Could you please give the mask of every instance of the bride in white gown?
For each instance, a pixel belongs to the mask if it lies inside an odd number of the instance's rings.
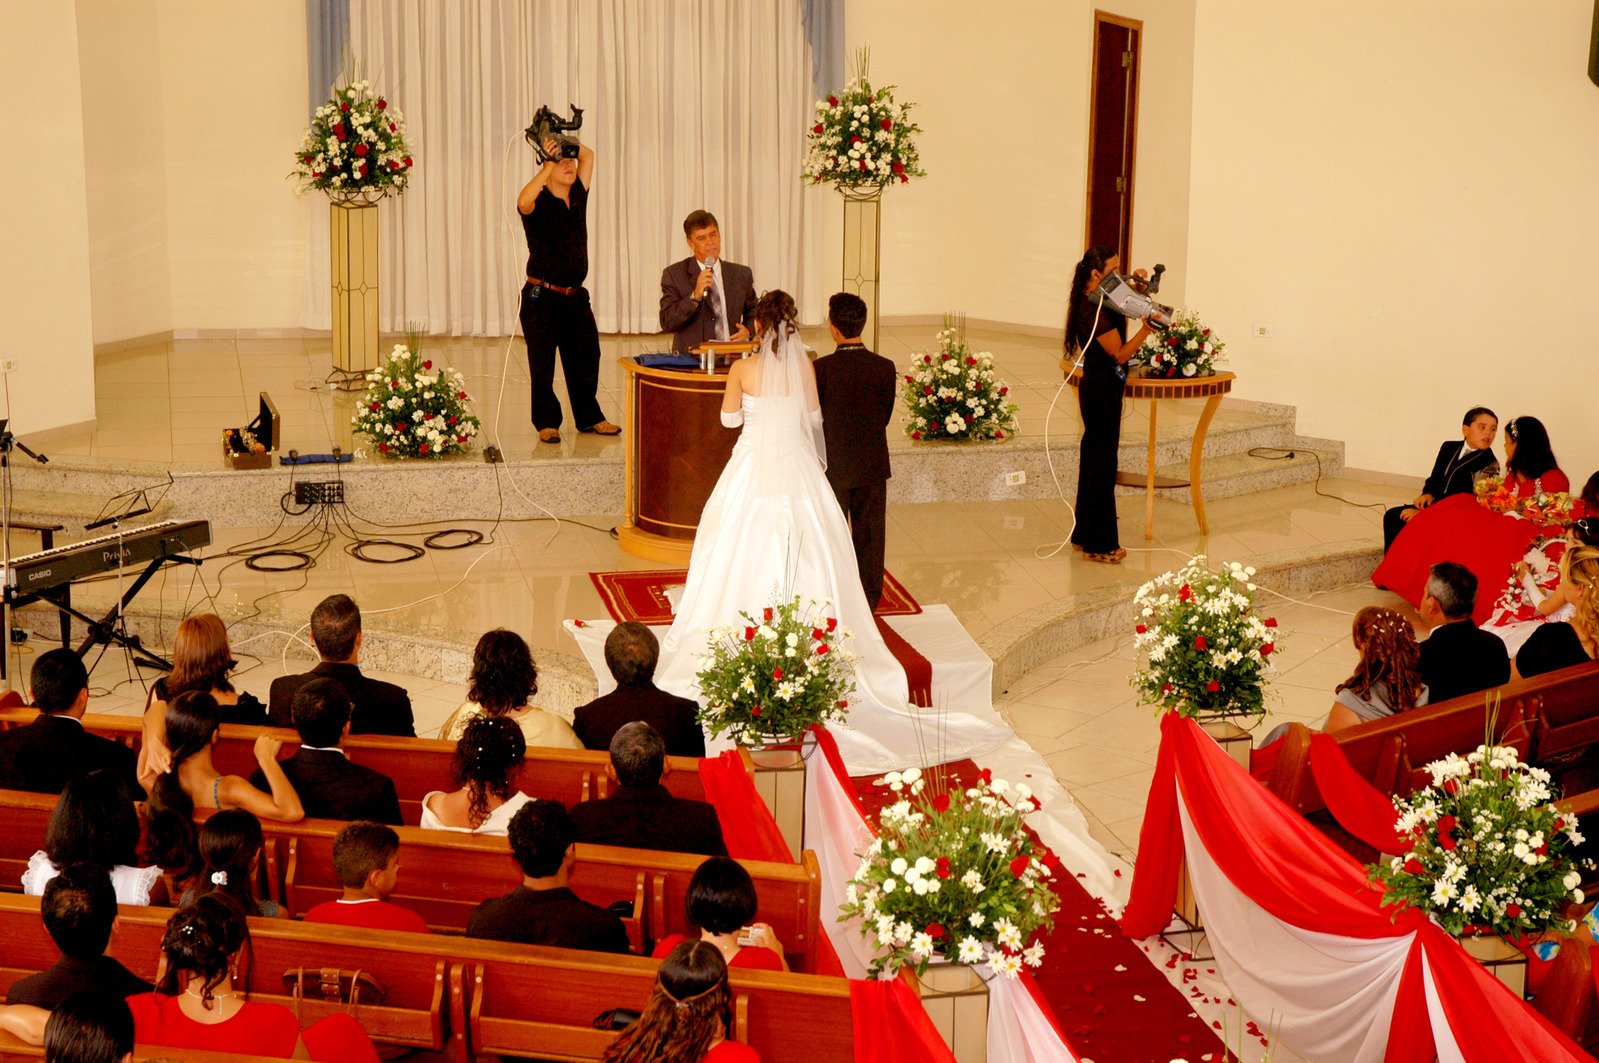
[[[723,425],[743,428],[731,456],[701,515],[685,586],[671,626],[663,640],[655,680],[660,688],[691,698],[699,695],[695,677],[712,628],[737,621],[740,611],[755,612],[787,593],[831,604],[842,628],[851,634],[845,645],[858,656],[855,688],[845,722],[828,724],[853,775],[960,759],[991,750],[1010,737],[1006,728],[945,708],[918,710],[909,705],[905,673],[880,636],[861,586],[848,527],[824,472],[825,453],[814,372],[798,337],[793,299],[779,290],[764,295],[753,312],[760,348],[756,355],[731,367],[722,408]]]

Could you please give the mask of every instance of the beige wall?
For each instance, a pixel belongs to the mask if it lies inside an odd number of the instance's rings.
[[[0,167],[0,321],[5,322],[0,359],[14,359],[19,366],[4,382],[11,427],[19,436],[88,421],[94,414],[93,357],[90,302],[90,270],[81,89],[78,80],[78,46],[74,8],[51,0],[12,0],[0,6],[0,139],[6,149],[6,164]]]
[[[1348,460],[1354,467],[1423,475],[1440,440],[1455,433],[1460,412],[1484,402],[1502,415],[1536,414],[1547,423],[1561,464],[1579,484],[1599,463],[1591,412],[1599,376],[1599,345],[1590,337],[1599,281],[1599,90],[1584,76],[1593,5],[1573,0],[1527,4],[1353,1],[1308,5],[1252,0],[1200,0],[1196,23],[1189,244],[1189,298],[1230,342],[1241,395],[1297,405],[1301,431],[1348,440]],[[1270,340],[1250,336],[1257,322],[1276,329]]]

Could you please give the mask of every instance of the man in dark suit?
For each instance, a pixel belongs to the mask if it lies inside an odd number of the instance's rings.
[[[395,786],[390,778],[369,767],[351,763],[339,742],[349,728],[352,708],[350,699],[342,685],[332,679],[318,678],[305,683],[294,695],[292,712],[302,743],[292,756],[281,762],[282,769],[300,798],[307,817],[352,821],[368,820],[397,826],[403,823]],[[271,792],[263,772],[258,769],[250,780],[259,790]]]
[[[698,209],[686,217],[683,227],[692,256],[665,268],[662,275],[659,319],[662,330],[674,332],[673,350],[687,351],[709,340],[750,340],[756,296],[751,268],[722,260],[719,227],[714,215]]]
[[[98,992],[123,998],[152,991],[152,985],[132,973],[117,960],[105,955],[118,913],[115,892],[104,870],[80,865],[66,867],[44,886],[40,916],[49,935],[62,954],[59,960],[47,970],[19,979],[11,987],[5,1003],[31,1005],[50,1010],[75,992]]]
[[[697,720],[697,702],[657,689],[652,679],[660,651],[657,639],[647,626],[630,620],[617,625],[607,637],[604,648],[606,664],[618,684],[615,690],[575,709],[573,729],[588,750],[608,750],[619,727],[638,720],[650,725],[663,736],[667,756],[705,757],[704,733]]]
[[[897,371],[892,361],[868,350],[861,339],[868,311],[864,302],[851,293],[836,293],[829,301],[829,328],[837,346],[834,353],[815,361],[815,372],[827,455],[827,477],[849,522],[861,581],[869,605],[875,608],[881,595],[885,550],[887,482],[891,475],[886,429],[892,416],[897,388]]]
[[[660,781],[664,771],[665,747],[661,734],[644,722],[631,722],[619,728],[611,744],[607,774],[618,786],[608,798],[580,802],[572,811],[577,840],[585,843],[709,855],[727,855],[716,810],[705,802],[674,797]]]
[[[343,686],[353,705],[349,733],[415,737],[412,707],[407,692],[399,686],[363,676],[358,665],[362,635],[361,614],[356,604],[348,595],[339,594],[323,599],[312,612],[310,626],[312,638],[322,662],[310,672],[276,678],[270,686],[269,720],[273,726],[290,727],[294,724],[292,708],[295,693],[306,683],[316,678],[334,679]]]
[[[132,799],[142,799],[144,793],[136,778],[136,755],[126,745],[86,732],[81,721],[88,704],[88,674],[82,660],[73,650],[61,648],[42,653],[31,668],[30,684],[33,701],[40,714],[30,723],[0,732],[0,788],[59,794],[70,780],[102,767],[110,770],[125,783]]]
[[[1510,663],[1505,643],[1497,636],[1476,626],[1472,621],[1478,587],[1477,577],[1466,567],[1454,562],[1442,562],[1432,565],[1419,610],[1422,620],[1432,631],[1420,647],[1420,672],[1429,689],[1429,705],[1506,684],[1510,677]]]
[[[573,821],[565,808],[554,801],[536,799],[528,802],[513,816],[507,832],[512,856],[523,872],[522,884],[508,895],[483,901],[470,916],[465,936],[469,937],[615,953],[629,952],[626,930],[618,916],[578,898],[567,884],[575,856]]]
[[[1422,492],[1410,505],[1390,508],[1384,514],[1384,548],[1385,552],[1416,513],[1444,497],[1473,491],[1475,478],[1479,473],[1490,474],[1498,471],[1498,463],[1491,449],[1499,424],[1494,413],[1485,407],[1474,407],[1465,414],[1462,427],[1463,442],[1447,441],[1441,446],[1431,472],[1424,484]]]

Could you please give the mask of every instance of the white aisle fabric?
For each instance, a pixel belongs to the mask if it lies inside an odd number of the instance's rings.
[[[680,222],[692,209],[708,209],[718,217],[728,257],[752,267],[759,287],[789,290],[807,321],[820,317],[823,296],[818,276],[819,224],[828,196],[799,180],[814,100],[801,0],[538,0],[350,0],[349,45],[356,71],[403,111],[416,163],[408,191],[379,207],[383,226],[380,267],[382,327],[389,332],[416,322],[428,333],[515,336],[526,250],[514,198],[538,166],[521,133],[542,104],[565,116],[573,103],[586,111],[578,136],[597,153],[588,214],[590,270],[587,282],[601,332],[657,332],[661,270],[687,255]],[[326,328],[329,306],[326,210],[319,209],[311,222],[303,325]]]

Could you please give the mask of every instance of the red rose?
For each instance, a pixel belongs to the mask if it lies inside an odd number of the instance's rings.
[[[367,164],[363,163],[358,167],[358,176],[366,176],[369,171],[369,168]]]
[[[354,149],[354,154],[359,157],[365,157],[369,152],[369,147],[364,143],[359,143]]]
[[[830,634],[837,628],[837,621],[836,617],[828,617],[826,623],[826,629]]]
[[[1405,872],[1414,875],[1421,874],[1425,869],[1421,862],[1414,857],[1410,857],[1404,863],[1403,868]]]
[[[1204,636],[1200,635],[1195,637],[1194,644],[1195,651],[1205,651],[1208,647],[1208,643]]]
[[[1534,851],[1538,856],[1547,855],[1548,851],[1548,847],[1547,843],[1543,843]]]
[[[911,432],[911,438],[914,440],[918,440],[922,439],[922,434],[919,430]]]
[[[1175,336],[1169,336],[1166,341],[1168,346],[1176,346],[1180,340]]]
[[[819,656],[824,655],[829,652],[829,646],[825,643],[821,643],[817,645],[815,653]]]
[[[464,435],[457,436],[457,443],[465,443],[468,437]]]
[[[341,123],[336,123],[333,127],[333,132],[336,138],[341,142],[346,139],[346,135],[344,127]]]
[[[928,925],[925,932],[931,937],[936,939],[943,937],[948,933],[946,929],[942,924],[934,922]]]
[[[783,677],[783,673],[781,668],[773,669],[772,678],[780,681]]]
[[[380,97],[376,104],[377,109],[380,111],[386,110],[387,104],[385,99]]]
[[[847,700],[841,700],[836,703],[839,709],[847,709],[849,704]]]
[[[950,796],[946,793],[938,793],[932,799],[932,804],[935,810],[941,813],[947,811],[950,805]]]
[[[965,422],[969,424],[973,423],[975,417],[971,414],[966,414],[964,417]]]
[[[862,159],[859,164],[859,168],[862,172],[868,170],[868,165],[866,160]]]
[[[905,172],[904,164],[899,161],[894,161],[891,165],[891,170],[894,174],[899,175]]]
[[[1147,632],[1147,626],[1141,623],[1135,626],[1135,632],[1138,634],[1143,634]]]
[[[397,132],[397,124],[390,122],[388,126],[390,132],[393,133]]]
[[[1564,820],[1560,817],[1556,817],[1553,822],[1553,830],[1560,830],[1564,829]]]
[[[839,106],[839,101],[835,96],[829,95],[827,101],[830,107],[835,107]]]
[[[1192,596],[1192,592],[1188,584],[1184,584],[1180,589],[1178,594],[1179,600],[1185,602],[1190,600]]]
[[[388,168],[392,171],[398,169],[399,165],[396,160],[390,159],[387,163]]]
[[[762,712],[762,708],[759,706],[754,706],[751,711],[752,716],[758,718]]]
[[[402,161],[404,166],[409,169],[412,165],[412,158],[409,156],[405,156]]]
[[[862,137],[858,135],[852,135],[850,139],[852,143],[862,143]]]
[[[901,183],[908,183],[908,178],[905,174],[901,173],[899,177]]]
[[[378,445],[378,449],[382,452],[386,453],[389,449],[388,444],[381,441]]]
[[[813,132],[816,134],[822,134],[824,131],[824,126],[819,123],[813,127]]]
[[[423,443],[420,445],[419,452],[420,454],[424,454],[428,453],[429,447],[427,443]]]
[[[1438,843],[1441,848],[1447,851],[1452,851],[1457,848],[1458,843],[1451,835],[1445,834],[1441,834],[1438,838]]]
[[[813,628],[811,635],[811,638],[816,641],[820,641],[825,640],[827,632],[820,628]]]
[[[941,361],[945,361],[949,360],[952,356],[947,352],[942,352],[940,356]]]
[[[1004,430],[996,430],[995,437],[997,439],[1001,439],[1005,438]]]
[[[347,101],[340,104],[340,109],[342,113],[347,113],[350,109],[350,105]]]
[[[1439,818],[1438,823],[1438,827],[1440,831],[1452,831],[1458,826],[1458,821],[1456,817],[1451,815],[1444,815]]]
[[[975,357],[968,356],[965,363],[969,366],[974,366],[978,363]]]
[[[1028,868],[1030,861],[1029,857],[1025,855],[1020,855],[1010,862],[1009,867],[1014,877],[1020,878]]]
[[[1269,642],[1262,645],[1259,651],[1262,657],[1268,657],[1274,650],[1274,643]]]
[[[448,420],[448,425],[454,425],[458,422],[458,418],[452,415]]]
[[[463,400],[467,398],[467,393],[464,391],[460,391],[456,394],[458,398]]]
[[[924,394],[929,395],[933,394],[934,389],[929,385],[925,385],[923,391],[924,389]]]
[[[892,122],[890,118],[885,117],[881,122],[881,127],[884,131],[888,131],[892,129]]]
[[[932,360],[931,355],[924,355],[924,364],[930,364]]]
[[[431,360],[424,360],[422,366],[424,370],[431,370],[432,366]]]
[[[1276,628],[1278,625],[1278,621],[1273,617],[1264,620],[1264,625],[1269,628]]]
[[[763,621],[768,622],[772,621],[774,614],[772,607],[765,607],[763,610]]]
[[[946,879],[951,876],[951,864],[950,859],[946,856],[940,856],[936,862],[936,872],[938,877]]]
[[[1215,680],[1211,680],[1206,683],[1206,690],[1211,693],[1215,693],[1219,691],[1220,687],[1219,681]]]
[[[1207,336],[1211,334],[1211,330],[1208,328],[1203,328],[1201,335],[1203,336]]]
[[[999,395],[1003,397],[1008,394],[1008,386],[1002,386],[999,390]]]
[[[1505,906],[1505,915],[1510,918],[1518,918],[1521,914],[1521,907],[1517,904],[1513,902]]]
[[[1458,781],[1452,778],[1444,780],[1443,788],[1446,793],[1450,795],[1454,795],[1458,793],[1460,788]]]
[[[378,412],[380,409],[380,403],[372,403],[369,409],[373,412]]]
[[[1171,683],[1165,683],[1161,688],[1161,694],[1169,694],[1173,688]]]
[[[402,422],[396,426],[397,432],[403,434],[408,430],[408,423]]]
[[[746,626],[744,630],[744,636],[747,641],[752,641],[756,635],[756,628],[752,626]]]
[[[874,97],[870,95],[866,99],[867,104],[870,104],[874,102]]]

